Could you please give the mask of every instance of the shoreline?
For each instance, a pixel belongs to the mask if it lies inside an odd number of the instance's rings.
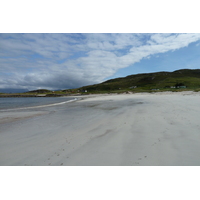
[[[30,97],[61,97],[65,96],[64,97],[68,95],[63,95],[53,94],[40,94],[30,95],[16,94],[0,94],[0,98],[21,98],[25,97],[23,98]]]
[[[62,102],[55,103],[49,104],[40,105],[36,106],[25,107],[13,108],[4,109],[0,109],[0,112],[7,112],[12,111],[10,112],[14,111],[23,110],[30,109],[34,109],[47,107],[60,105],[76,101],[79,99],[75,98],[74,99]]]
[[[37,166],[144,166],[200,166],[199,154],[200,150],[199,144],[200,140],[199,134],[200,130],[199,120],[200,116],[199,98],[200,93],[196,92],[189,91],[185,92],[173,92],[122,94],[80,95],[81,99],[70,103],[53,106],[7,112],[0,112],[1,123],[0,138],[0,166],[22,166],[26,165]],[[75,94],[72,98],[77,98]]]
[[[169,90],[171,91],[152,91],[146,92],[128,91],[120,93],[114,93],[110,92],[104,93],[99,93],[95,94],[93,93],[83,94],[79,93],[75,94],[44,94],[40,93],[42,94],[17,94],[13,93],[13,94],[2,93],[0,94],[0,98],[13,98],[30,97],[63,97],[80,96],[103,95],[113,95],[120,94],[118,95],[125,94],[154,94],[159,93],[157,94],[164,93],[187,93],[189,92],[194,93],[198,93],[193,90],[175,91]]]

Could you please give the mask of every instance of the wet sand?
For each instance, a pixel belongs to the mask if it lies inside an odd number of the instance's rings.
[[[200,93],[190,92],[184,92],[178,93],[167,92],[154,94],[144,93],[137,94],[103,95],[98,95],[88,96],[84,99],[69,103],[53,106],[0,112],[0,165],[13,166],[22,166],[26,165],[37,166],[191,166],[200,165],[200,108],[199,103],[200,97]]]

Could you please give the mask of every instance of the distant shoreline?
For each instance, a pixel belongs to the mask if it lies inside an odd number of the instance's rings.
[[[119,92],[114,92],[96,93],[88,93],[80,94],[82,93],[65,94],[32,94],[0,94],[0,98],[14,98],[31,97],[65,97],[80,96],[103,95],[109,95],[120,94],[118,95],[127,94],[141,94],[146,93],[150,94],[161,93],[178,93],[191,92],[198,93],[199,91],[190,90],[186,89],[188,90],[171,91],[173,90],[161,91],[141,91],[131,91]]]
[[[25,97],[61,97],[66,96],[66,97],[70,95],[65,95],[51,94],[42,94],[30,95],[16,94],[2,94],[1,93],[0,98],[7,98],[14,97],[18,98]]]
[[[0,111],[2,112],[6,111],[7,112],[18,111],[22,110],[33,109],[42,108],[55,106],[64,104],[76,101],[79,99],[75,98],[73,99],[71,99],[66,101],[53,103],[41,105],[37,105],[25,107],[21,107],[9,108],[1,109],[0,107]]]

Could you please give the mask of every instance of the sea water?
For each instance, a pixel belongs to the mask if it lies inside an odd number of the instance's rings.
[[[0,110],[15,109],[35,107],[44,106],[57,105],[68,102],[69,101],[75,100],[74,98],[70,97],[18,97],[20,98],[14,97],[10,97],[8,98],[0,98]]]

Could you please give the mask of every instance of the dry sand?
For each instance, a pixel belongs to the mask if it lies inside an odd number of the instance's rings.
[[[45,107],[30,109],[7,111],[0,111],[0,165],[13,166],[27,165],[42,166],[58,166],[62,165],[81,166],[165,166],[189,166],[200,165],[200,93],[188,92],[176,93],[166,92],[152,94],[146,93],[136,94],[104,95],[88,96],[87,98],[66,104],[49,107]]]

